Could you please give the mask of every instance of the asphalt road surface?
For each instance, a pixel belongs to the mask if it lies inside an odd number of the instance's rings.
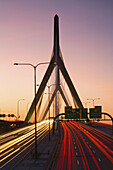
[[[69,170],[90,169],[94,170],[98,169],[107,170],[112,170],[113,168],[113,139],[102,133],[101,133],[94,129],[90,127],[80,123],[73,121],[68,121],[70,122],[64,121],[66,122],[61,122],[62,127],[62,131],[61,133],[62,139],[61,146],[54,161],[52,165],[52,169],[56,169],[57,170],[61,169],[62,170]]]

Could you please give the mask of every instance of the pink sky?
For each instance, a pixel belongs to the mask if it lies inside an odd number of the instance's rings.
[[[12,64],[15,62],[28,62],[35,65],[41,62],[45,62],[50,60],[53,46],[53,23],[54,15],[58,12],[60,23],[60,45],[66,67],[78,93],[82,102],[86,102],[88,98],[100,98],[100,100],[95,101],[95,105],[102,105],[103,111],[113,115],[113,106],[112,102],[113,94],[113,0],[97,0],[93,1],[87,0],[59,0],[55,1],[51,0],[46,1],[44,0],[21,0],[17,1],[13,0],[2,0],[0,3],[0,112],[3,113],[5,112],[10,113],[17,113],[17,101],[22,98],[26,99],[20,103],[20,109],[21,119],[24,119],[27,113],[27,104],[31,103],[34,95],[33,78],[33,71],[32,67],[22,66],[17,67]],[[48,66],[41,66],[37,68],[37,83],[39,84]],[[92,103],[87,105],[92,108]]]

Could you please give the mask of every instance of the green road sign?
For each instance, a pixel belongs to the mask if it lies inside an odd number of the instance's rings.
[[[81,118],[81,114],[82,114],[80,109],[75,109],[75,119],[80,119]]]
[[[90,118],[101,118],[102,116],[101,117],[102,107],[100,106],[95,106],[95,108],[90,108]]]
[[[73,119],[80,119],[80,115],[79,112],[75,109],[72,110],[73,114]]]
[[[65,119],[73,119],[71,118],[72,116],[72,106],[66,106],[65,109]]]
[[[65,113],[73,112],[72,111],[72,106],[66,106],[65,109]]]
[[[87,109],[72,109],[72,107],[65,107],[65,119],[87,119],[88,118],[87,115]]]
[[[87,118],[88,113],[86,108],[84,109],[75,109],[76,113],[76,116],[79,115],[79,119],[87,119],[88,117]]]
[[[82,119],[87,119],[88,117],[88,111],[85,107],[85,109],[82,109]]]

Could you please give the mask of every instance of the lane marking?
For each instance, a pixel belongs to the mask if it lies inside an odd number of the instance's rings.
[[[79,165],[79,160],[77,160],[77,164]]]
[[[77,151],[76,154],[77,155],[78,155]]]
[[[101,162],[101,160],[102,159],[98,158],[99,162]]]
[[[93,152],[94,153],[95,153],[94,149]]]
[[[91,148],[91,145],[88,146]]]
[[[75,145],[75,150],[77,148]]]

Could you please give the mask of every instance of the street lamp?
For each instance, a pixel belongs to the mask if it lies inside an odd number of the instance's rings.
[[[54,116],[54,98],[53,100],[53,118]],[[54,94],[50,92],[51,96],[52,95]],[[47,94],[49,93],[45,93],[43,94]]]
[[[37,137],[36,124],[37,119],[36,118],[36,68],[40,65],[48,64],[51,62],[42,62],[44,63],[39,63],[36,65],[34,65],[30,63],[14,63],[14,65],[25,65],[32,66],[34,70],[34,89],[35,103],[35,159],[37,159]]]
[[[90,102],[83,102],[85,105],[85,109],[87,107],[87,103],[92,103]]]
[[[23,100],[26,100],[24,99],[19,99],[17,102],[17,119],[19,119],[20,118],[19,113],[19,102]]]
[[[92,100],[93,104],[93,108],[94,106],[94,102],[95,100],[99,100],[101,98],[97,98],[91,99],[93,98],[89,98],[86,100]]]
[[[52,84],[50,85],[46,85],[48,88],[48,95],[49,107],[49,142],[50,140],[50,87],[54,85],[55,85],[57,84]],[[37,86],[40,86],[38,83]]]
[[[48,93],[49,97],[48,95],[49,105],[49,142],[50,140],[50,87],[54,85],[57,85],[55,84],[50,84],[52,85],[47,85],[48,89]]]

